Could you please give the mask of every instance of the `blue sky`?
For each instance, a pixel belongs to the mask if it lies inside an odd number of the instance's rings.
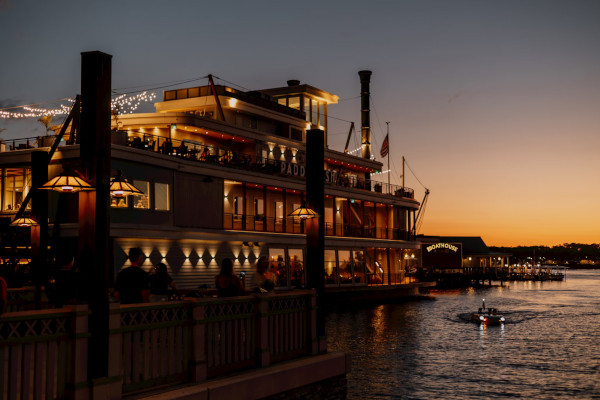
[[[188,1],[60,1],[0,0],[0,107],[45,102],[79,93],[81,51],[100,50],[113,55],[113,88],[148,86],[212,74],[249,89],[283,86],[287,79],[297,79],[339,95],[343,102],[330,108],[330,127],[330,147],[342,150],[351,120],[360,125],[358,70],[372,69],[373,152],[377,154],[385,133],[385,121],[389,121],[393,181],[399,184],[402,154],[420,180],[407,173],[406,182],[421,198],[424,189],[419,180],[432,191],[420,233],[482,236],[488,244],[556,244],[566,242],[597,242],[600,237],[599,186],[600,105],[600,2],[595,0],[521,0],[318,1],[230,1],[210,2]],[[41,135],[44,131],[39,123],[0,120],[3,138]]]

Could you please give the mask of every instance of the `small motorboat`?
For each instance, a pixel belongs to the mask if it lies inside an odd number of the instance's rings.
[[[473,322],[488,325],[499,325],[505,323],[505,318],[501,315],[499,315],[497,309],[493,308],[486,308],[485,303],[485,299],[483,299],[483,303],[482,307],[478,309],[478,312],[472,313],[470,318],[471,322]]]

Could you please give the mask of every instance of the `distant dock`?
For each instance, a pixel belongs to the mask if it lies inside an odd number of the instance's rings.
[[[493,281],[499,282],[502,286],[504,282],[515,281],[562,281],[566,275],[566,268],[562,267],[555,267],[541,266],[543,267],[493,269],[489,268],[479,271],[472,271],[460,273],[453,273],[435,272],[427,274],[423,279],[436,282],[438,288],[450,288],[475,287],[487,285],[491,286]]]

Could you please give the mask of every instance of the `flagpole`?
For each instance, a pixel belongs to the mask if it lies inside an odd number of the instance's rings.
[[[387,156],[388,166],[388,194],[390,194],[392,193],[390,183],[390,177],[391,173],[390,168],[390,163],[389,159],[390,155],[389,146],[389,126],[390,122],[386,122],[387,126],[387,130],[388,146],[388,152]]]

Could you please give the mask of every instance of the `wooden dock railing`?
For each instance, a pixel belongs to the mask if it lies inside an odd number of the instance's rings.
[[[116,386],[120,396],[183,383],[195,383],[245,369],[264,367],[277,362],[317,353],[315,321],[316,292],[305,290],[279,294],[257,295],[229,298],[201,298],[170,302],[127,305],[111,304],[109,323],[109,376],[106,380]],[[89,312],[86,305],[73,305],[61,309],[14,312],[0,316],[0,398],[13,400],[30,399],[88,399],[92,391],[87,379],[88,325]]]

